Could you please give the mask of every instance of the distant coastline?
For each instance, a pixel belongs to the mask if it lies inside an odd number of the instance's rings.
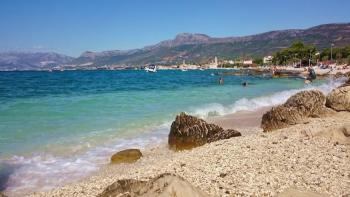
[[[0,70],[66,70],[73,69],[77,70],[108,69],[140,68],[150,64],[154,64],[162,66],[181,66],[184,60],[190,65],[204,66],[211,64],[217,56],[219,64],[239,59],[244,60],[251,58],[269,56],[282,49],[286,48],[296,41],[301,41],[307,44],[314,45],[320,50],[328,48],[333,44],[335,48],[350,46],[350,37],[348,33],[343,33],[350,31],[350,23],[335,23],[333,24],[325,24],[302,30],[287,30],[273,31],[254,35],[239,37],[214,38],[201,34],[191,34],[187,33],[177,35],[174,39],[161,42],[152,46],[145,47],[141,49],[94,52],[88,51],[75,58],[65,55],[54,53],[45,53],[47,52],[34,53],[8,52],[0,53]]]

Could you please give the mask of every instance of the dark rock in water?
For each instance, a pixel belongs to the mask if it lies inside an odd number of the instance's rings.
[[[172,123],[169,135],[168,141],[169,147],[178,150],[188,149],[223,139],[227,139],[232,137],[241,136],[241,133],[235,130],[230,129],[226,130],[214,124],[210,124],[201,119],[189,115],[182,113],[177,116],[174,122]]]
[[[343,86],[345,87],[340,87],[335,89],[328,95],[327,96],[326,106],[331,108],[336,111],[350,111],[350,86]]]
[[[121,151],[114,154],[111,158],[111,163],[114,164],[127,163],[131,163],[135,162],[142,157],[142,154],[139,149],[128,149]]]
[[[312,117],[317,117],[333,112],[325,107],[326,99],[325,95],[321,92],[316,90],[310,91],[303,91],[296,94],[291,97],[282,105],[274,107],[263,115],[262,120],[261,126],[265,132],[283,128],[296,124],[304,122],[307,118]]]
[[[168,196],[185,197],[189,196],[198,197],[204,197],[209,196],[192,185],[182,178],[175,175],[165,173],[159,176],[148,181],[144,181],[136,180],[132,179],[120,180],[107,187],[98,197],[123,197],[146,196]]]

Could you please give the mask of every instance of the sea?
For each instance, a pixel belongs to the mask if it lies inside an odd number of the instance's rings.
[[[311,84],[305,84],[301,78],[273,78],[266,76],[243,76],[225,75],[226,70],[196,70],[184,72],[177,70],[161,70],[155,73],[150,73],[140,70],[125,70],[123,71],[79,71],[45,72],[34,71],[18,72],[0,72],[0,190],[10,194],[32,191],[40,191],[50,189],[82,178],[98,170],[109,162],[110,156],[117,151],[127,148],[138,148],[143,149],[166,141],[170,128],[171,123],[177,114],[184,112],[203,118],[226,115],[242,110],[254,110],[283,103],[292,95],[302,90],[317,89],[327,93],[342,82],[329,79],[316,80]],[[219,76],[224,76],[224,85],[218,85]],[[247,82],[249,86],[242,86],[242,82]]]

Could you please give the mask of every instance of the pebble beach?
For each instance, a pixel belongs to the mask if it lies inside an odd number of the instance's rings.
[[[302,124],[264,134],[261,129],[251,127],[243,136],[219,141],[189,150],[175,152],[168,149],[165,143],[149,149],[143,150],[143,157],[135,163],[131,164],[110,165],[90,177],[79,182],[61,187],[47,192],[30,194],[31,197],[38,196],[97,196],[109,185],[119,179],[130,179],[147,180],[163,173],[171,173],[180,176],[210,196],[274,196],[286,194],[298,194],[298,192],[308,192],[300,194],[306,194],[322,196],[346,196],[350,194],[350,152],[349,139],[341,140],[334,135],[321,135],[324,130],[335,130],[344,125],[350,124],[350,112],[339,112],[332,116],[321,118],[313,118]]]

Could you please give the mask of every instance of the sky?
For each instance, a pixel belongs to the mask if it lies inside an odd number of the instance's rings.
[[[124,50],[138,48],[158,43],[160,41],[173,38],[179,33],[202,33],[214,37],[239,36],[249,35],[274,30],[307,28],[321,24],[350,22],[350,0],[344,0],[248,0],[119,0],[0,0],[0,52],[9,51],[52,51],[76,57],[85,51]]]

